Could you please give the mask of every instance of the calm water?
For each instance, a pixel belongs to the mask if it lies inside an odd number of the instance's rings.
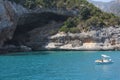
[[[118,51],[108,51],[92,52],[72,51],[55,51],[57,52],[51,51],[47,51],[45,52],[39,52],[23,53],[19,53],[19,55],[15,54],[7,55],[1,55],[0,58],[0,80],[120,80],[120,52]],[[113,64],[105,65],[97,65],[93,62],[97,59],[101,57],[99,56],[104,53],[110,56],[114,61],[114,63]]]

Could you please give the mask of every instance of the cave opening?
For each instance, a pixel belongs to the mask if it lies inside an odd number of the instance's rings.
[[[57,14],[48,12],[45,12],[43,13],[38,14],[38,13],[25,14],[25,16],[20,18],[20,20],[18,22],[18,24],[14,33],[14,35],[12,39],[11,40],[7,40],[4,44],[5,45],[10,45],[8,44],[16,45],[19,46],[17,45],[22,45],[23,43],[23,46],[25,42],[29,41],[29,35],[27,33],[32,30],[36,28],[45,26],[45,25],[50,23],[52,21],[59,22],[63,22],[67,20],[70,16],[62,15]],[[19,22],[20,21],[23,20],[24,22],[23,23]],[[49,30],[49,27],[48,28]]]

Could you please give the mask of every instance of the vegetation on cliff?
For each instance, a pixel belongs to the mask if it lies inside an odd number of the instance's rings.
[[[27,7],[28,8],[32,9],[35,8],[57,8],[57,9],[61,8],[67,10],[74,10],[79,12],[78,16],[73,17],[69,17],[64,23],[60,30],[60,31],[69,32],[80,32],[82,30],[88,30],[92,27],[103,27],[110,26],[119,25],[120,23],[120,19],[112,14],[111,14],[104,12],[103,12],[92,4],[88,2],[86,1],[88,0],[24,0],[26,1],[20,0],[10,0],[12,1],[16,1],[14,2],[19,3]]]

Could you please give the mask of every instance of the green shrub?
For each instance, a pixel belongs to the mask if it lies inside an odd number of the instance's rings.
[[[74,27],[72,28],[71,29],[70,27],[69,32],[74,33],[79,33],[80,31],[78,28]]]
[[[101,27],[105,25],[105,24],[102,19],[101,19],[97,17],[93,17],[89,19],[86,21],[86,26],[90,27],[89,26]]]
[[[60,29],[61,32],[69,32],[69,28],[65,26],[62,26]]]

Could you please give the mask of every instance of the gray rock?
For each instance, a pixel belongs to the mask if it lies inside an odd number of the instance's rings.
[[[16,28],[17,22],[17,16],[14,10],[14,8],[12,4],[11,3],[11,2],[1,0],[0,3],[0,46],[2,46],[6,40],[8,40],[12,39],[14,32]]]
[[[33,50],[29,47],[22,45],[20,47],[20,51],[31,51]]]

